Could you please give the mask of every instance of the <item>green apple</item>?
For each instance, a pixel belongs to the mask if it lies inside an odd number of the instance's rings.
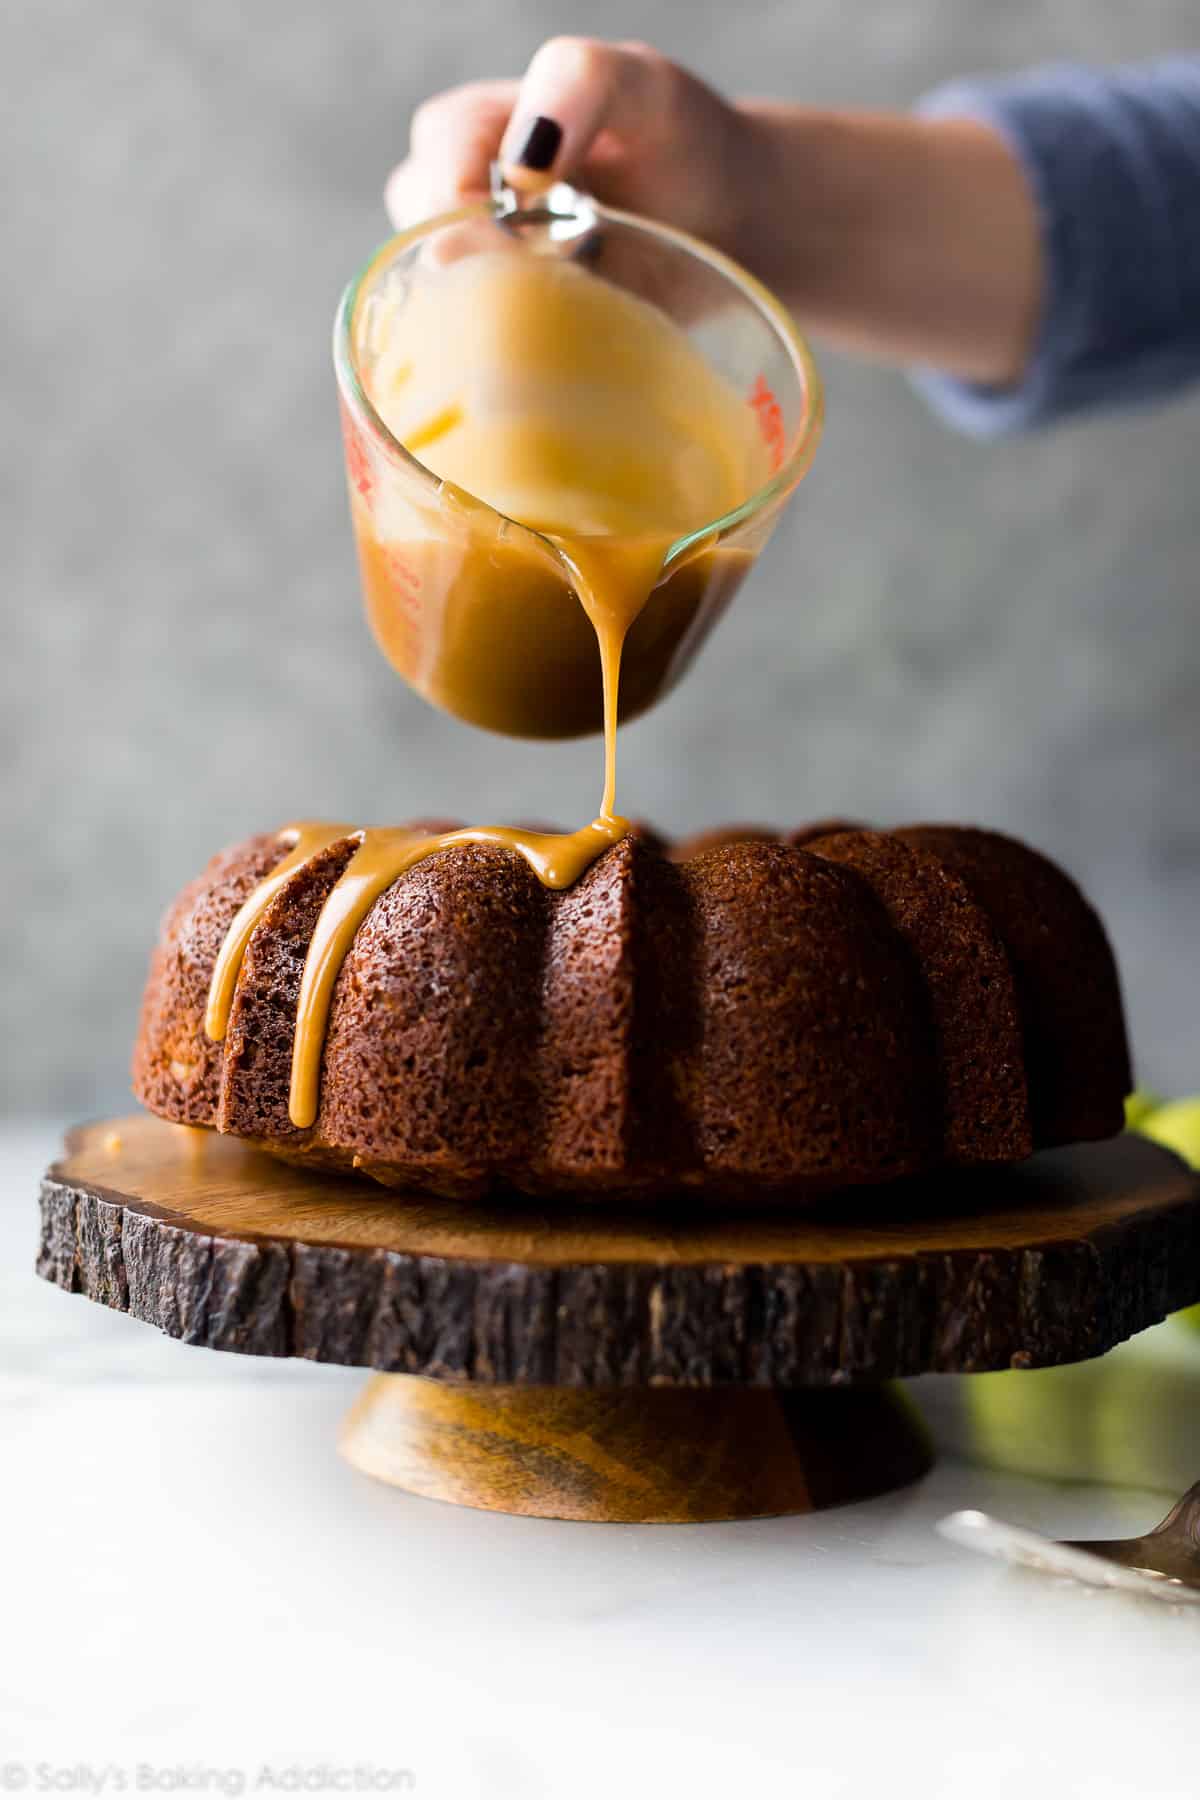
[[[1191,1354],[1181,1359],[1179,1338],[1147,1331],[1101,1358],[1060,1368],[975,1375],[961,1380],[933,1376],[916,1384],[916,1393],[944,1447],[970,1460],[1058,1479],[1086,1479],[1140,1486],[1152,1468],[1168,1487],[1174,1479],[1185,1485],[1200,1449],[1200,1418],[1196,1405],[1196,1364]],[[1126,1100],[1127,1127],[1157,1141],[1200,1170],[1200,1096],[1165,1102],[1141,1089]],[[1200,1330],[1200,1305],[1175,1315],[1193,1329]],[[1195,1430],[1185,1422],[1198,1419]]]
[[[1148,1090],[1137,1089],[1125,1099],[1125,1125],[1128,1130],[1140,1130],[1147,1119],[1164,1104],[1161,1097]]]
[[[1200,1344],[1173,1320],[1140,1334],[1101,1357],[1069,1366],[957,1376],[927,1376],[912,1384],[912,1394],[943,1450],[965,1460],[1057,1480],[1092,1481],[1108,1485],[1184,1490],[1200,1462]]]
[[[1149,1104],[1151,1096],[1134,1093],[1126,1103],[1126,1115],[1129,1126],[1174,1152],[1193,1167],[1200,1170],[1200,1097],[1181,1098],[1167,1103]],[[1200,1329],[1200,1307],[1193,1307],[1178,1315],[1195,1329]]]
[[[1193,1167],[1200,1169],[1200,1098],[1187,1098],[1168,1102],[1151,1111],[1135,1128],[1148,1137],[1172,1150]]]

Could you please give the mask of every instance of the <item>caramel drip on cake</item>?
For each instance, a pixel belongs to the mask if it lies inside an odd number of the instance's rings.
[[[262,915],[293,873],[305,863],[332,845],[354,834],[355,827],[328,823],[313,822],[287,826],[278,834],[281,840],[290,841],[293,846],[276,867],[252,892],[234,917],[221,946],[210,983],[205,1018],[205,1034],[214,1042],[222,1042],[226,1034],[238,979],[251,936]]]
[[[438,835],[314,822],[289,826],[279,835],[295,840],[293,849],[242,905],[223,943],[211,982],[205,1024],[207,1036],[218,1043],[225,1039],[240,969],[254,929],[276,895],[299,866],[333,844],[352,839],[358,846],[325,902],[307,952],[298,999],[288,1114],[296,1127],[310,1128],[317,1116],[321,1064],[331,1002],[337,977],[358,929],[378,897],[419,862],[446,849],[468,844],[488,844],[518,852],[545,886],[559,890],[571,886],[603,851],[620,840],[629,824],[610,812],[571,834],[542,833],[504,826],[466,827]]]
[[[231,924],[214,967],[204,1025],[210,1039],[219,1043],[226,1037],[239,973],[256,925],[297,868],[340,841],[353,841],[358,845],[323,906],[306,955],[297,1008],[288,1116],[297,1128],[310,1128],[316,1120],[325,1036],[335,983],[358,929],[378,897],[419,862],[446,849],[467,844],[490,844],[519,853],[545,887],[562,890],[574,884],[598,856],[627,833],[629,823],[615,813],[616,741],[621,654],[625,637],[660,573],[667,543],[650,538],[633,545],[562,539],[577,578],[579,597],[596,632],[602,668],[605,715],[605,779],[600,813],[592,823],[572,833],[545,833],[505,826],[466,827],[435,835],[390,828],[366,828],[328,822],[303,822],[286,827],[279,837],[291,845],[283,860],[246,900]]]

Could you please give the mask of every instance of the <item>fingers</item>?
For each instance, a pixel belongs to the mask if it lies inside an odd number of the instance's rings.
[[[455,207],[488,191],[490,165],[495,157],[519,91],[515,79],[473,83],[448,91],[422,104],[412,118],[409,156],[391,174],[385,188],[385,208],[397,231]]]
[[[550,40],[537,51],[522,82],[500,148],[500,161],[509,184],[528,191],[578,172],[601,133],[615,134],[628,149],[650,134],[660,121],[672,65],[648,47],[638,44],[612,44],[585,38],[558,37]]]
[[[586,38],[558,37],[545,42],[535,55],[523,80],[474,81],[422,103],[412,119],[409,156],[392,173],[385,188],[385,205],[395,228],[402,229],[488,192],[490,164],[499,157],[507,181],[521,191],[535,191],[557,179],[575,177],[606,148],[626,159],[669,131],[685,76],[656,51],[639,43],[608,43]]]

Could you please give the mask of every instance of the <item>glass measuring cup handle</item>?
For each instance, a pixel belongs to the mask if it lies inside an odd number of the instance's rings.
[[[489,166],[489,185],[490,197],[496,219],[502,219],[520,208],[520,200],[515,190],[507,183],[501,163],[494,159]]]
[[[495,221],[520,227],[547,226],[551,237],[556,240],[580,238],[595,230],[598,220],[596,203],[587,195],[564,182],[554,182],[548,187],[524,194],[511,186],[499,161],[492,160],[489,174],[490,199]]]

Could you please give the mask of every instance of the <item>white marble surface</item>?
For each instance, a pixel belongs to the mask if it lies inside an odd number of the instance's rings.
[[[1164,1511],[1163,1492],[1200,1471],[1200,1338],[1170,1324],[1076,1377],[1053,1425],[1044,1376],[1027,1451],[1010,1415],[992,1432],[992,1446],[1059,1479],[969,1463],[965,1383],[942,1379],[917,1385],[947,1453],[926,1483],[883,1500],[821,1515],[738,1526],[609,1528],[488,1516],[409,1498],[352,1473],[333,1453],[335,1422],[362,1379],[354,1372],[247,1361],[196,1351],[36,1282],[30,1274],[36,1182],[58,1134],[32,1127],[0,1138],[0,1440],[4,1447],[0,1660],[0,1789],[85,1793],[89,1769],[113,1791],[278,1791],[305,1768],[310,1791],[354,1791],[354,1767],[412,1771],[420,1796],[669,1796],[1063,1796],[1157,1800],[1200,1793],[1200,1615],[1146,1601],[1065,1586],[973,1559],[934,1536],[934,1519],[956,1506],[978,1505],[1059,1535],[1112,1535],[1144,1529]],[[1102,1467],[1142,1484],[1123,1487],[1080,1479]]]

